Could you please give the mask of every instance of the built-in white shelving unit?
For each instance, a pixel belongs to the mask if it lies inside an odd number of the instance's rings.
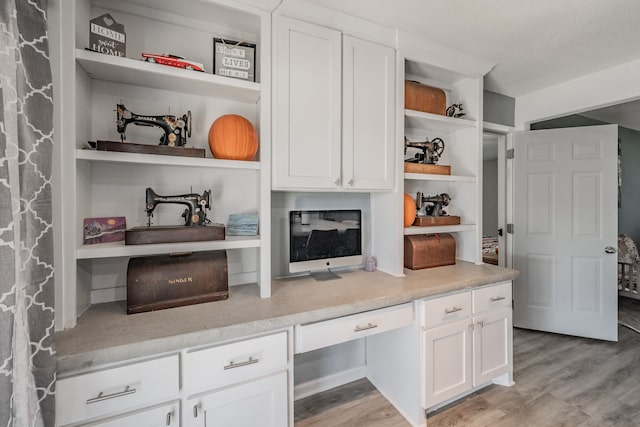
[[[61,226],[57,232],[61,243],[56,268],[56,330],[74,327],[78,316],[90,307],[93,301],[105,302],[104,297],[94,298],[94,294],[121,296],[125,294],[127,264],[130,257],[161,255],[167,253],[227,250],[229,284],[256,283],[261,297],[270,297],[270,199],[271,73],[270,69],[271,19],[269,12],[239,3],[187,0],[180,3],[180,14],[176,15],[175,2],[163,0],[109,1],[105,0],[60,1],[59,73],[55,73],[57,111],[62,112],[56,125],[60,159]],[[206,214],[211,222],[226,224],[231,213],[258,213],[260,236],[230,236],[218,241],[139,245],[126,245],[122,242],[87,245],[83,243],[83,220],[87,218],[124,216],[128,228],[146,225],[145,190],[148,186],[160,195],[212,192],[212,209]],[[205,149],[205,158],[99,151],[90,148],[89,140],[119,141],[115,109],[118,102],[134,113],[147,116],[191,114],[192,121],[187,147]],[[253,123],[259,136],[260,148],[254,161],[238,161],[213,158],[208,145],[208,131],[215,119],[226,114],[240,114]],[[254,62],[256,81],[241,80],[213,74],[213,40],[217,37],[257,44],[257,54]],[[127,35],[126,58],[88,51],[90,20],[107,13],[124,27]],[[178,54],[205,65],[205,73],[143,61],[142,52]],[[126,130],[126,142],[156,145],[163,132],[161,127],[129,125]],[[181,225],[184,206],[160,203],[153,212],[152,225]]]

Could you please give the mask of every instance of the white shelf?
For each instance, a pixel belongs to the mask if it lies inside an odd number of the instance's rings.
[[[192,167],[212,168],[243,169],[260,170],[260,162],[253,161],[228,160],[208,158],[198,158],[149,154],[126,153],[120,152],[100,151],[92,149],[76,149],[76,159],[97,162],[136,164],[162,165]]]
[[[76,255],[77,259],[92,259],[135,256],[154,255],[181,252],[197,252],[201,251],[233,249],[254,248],[260,247],[260,240],[259,236],[229,236],[224,240],[209,241],[199,242],[188,242],[138,245],[125,245],[124,242],[116,242],[87,245],[81,245],[77,248]]]
[[[420,227],[414,226],[404,228],[404,235],[418,235],[423,234],[444,233],[459,232],[468,231],[472,231],[476,229],[476,224],[460,224],[458,225],[432,226],[424,226]]]
[[[145,61],[108,55],[82,49],[76,49],[76,60],[83,69],[94,79],[145,87],[168,90],[218,98],[228,99],[256,104],[260,97],[260,83],[253,82],[168,66],[151,63]]]
[[[405,109],[405,128],[424,129],[435,131],[451,132],[474,127],[476,126],[476,121],[460,118],[456,118],[418,111]]]
[[[404,173],[404,179],[409,180],[432,181],[457,182],[476,182],[476,176],[443,175],[439,174],[426,174],[408,173]]]

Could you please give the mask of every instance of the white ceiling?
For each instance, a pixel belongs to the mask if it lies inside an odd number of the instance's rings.
[[[396,28],[421,36],[432,41],[473,55],[497,64],[485,80],[485,89],[514,97],[529,93],[583,75],[640,58],[640,0],[394,0],[311,0],[315,3],[389,27]]]

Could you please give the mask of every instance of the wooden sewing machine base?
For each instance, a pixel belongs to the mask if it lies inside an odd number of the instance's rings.
[[[200,241],[225,240],[225,227],[221,224],[210,224],[212,225],[194,226],[143,226],[130,228],[125,231],[125,245],[151,244]]]
[[[162,145],[155,145],[135,143],[98,140],[94,143],[90,141],[90,145],[95,145],[95,149],[98,151],[107,151],[124,152],[140,154],[152,154],[200,158],[205,158],[205,150],[203,149],[186,147],[181,147]]]
[[[452,225],[456,225],[460,224],[460,216],[417,216],[414,221],[413,226],[431,226]]]

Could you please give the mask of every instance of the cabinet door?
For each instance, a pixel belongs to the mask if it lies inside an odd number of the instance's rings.
[[[177,427],[179,424],[179,403],[175,402],[169,404],[132,413],[116,417],[111,418],[93,423],[87,424],[84,426],[103,427],[120,427],[124,426],[147,427]]]
[[[473,376],[472,349],[472,332],[473,325],[470,319],[427,330],[424,333],[424,348],[425,386],[424,407],[429,408],[466,391],[472,387]]]
[[[342,186],[348,189],[391,190],[394,185],[394,148],[395,62],[395,53],[392,48],[347,36],[343,36],[343,139],[342,144],[343,162]]]
[[[272,184],[274,189],[321,188],[339,188],[341,181],[341,152],[341,35],[337,31],[276,15],[274,33],[274,123]]]
[[[512,367],[512,309],[507,309],[491,312],[481,316],[474,317],[475,325],[474,348],[474,386],[480,385],[492,380],[501,375],[508,372]]]
[[[223,389],[188,400],[185,409],[185,426],[212,427],[216,426],[235,427],[255,426],[272,427],[280,427],[288,425],[287,384],[287,374],[283,371],[278,374],[235,386]]]

